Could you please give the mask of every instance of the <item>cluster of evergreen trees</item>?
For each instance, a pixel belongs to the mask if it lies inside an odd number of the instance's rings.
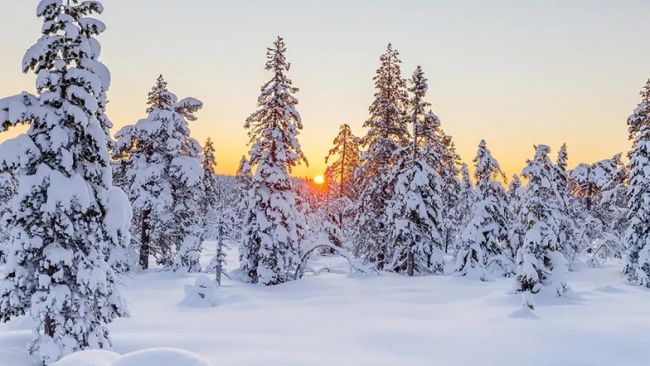
[[[118,273],[148,268],[153,258],[159,266],[178,271],[214,271],[219,284],[224,266],[224,237],[239,243],[240,280],[271,286],[299,278],[309,269],[305,262],[318,246],[347,258],[355,269],[397,272],[408,276],[451,273],[485,281],[498,276],[512,277],[526,308],[534,309],[533,295],[544,290],[561,297],[567,289],[565,274],[581,257],[593,264],[612,258],[626,259],[625,274],[630,282],[650,288],[650,80],[642,93],[642,101],[627,122],[633,146],[626,165],[620,156],[567,170],[567,146],[562,146],[553,162],[549,146],[537,145],[523,172],[508,182],[484,140],[480,142],[474,159],[474,180],[427,101],[428,82],[419,65],[408,80],[402,76],[400,54],[389,44],[374,78],[375,92],[362,138],[355,137],[349,125],[342,125],[326,160],[327,192],[315,192],[308,183],[290,177],[293,167],[307,162],[297,138],[303,126],[283,39],[278,37],[267,51],[266,69],[272,77],[262,86],[257,108],[245,122],[251,147],[233,179],[216,176],[215,146],[209,138],[203,147],[191,137],[190,126],[203,104],[195,98],[178,99],[160,75],[148,96],[146,117],[119,130],[113,139],[105,105],[111,74],[100,61],[101,47],[97,39],[106,26],[92,15],[104,12],[100,1],[41,0],[36,13],[44,22],[41,37],[23,58],[23,71],[36,73],[36,94],[25,93],[0,100],[0,123],[3,131],[23,123],[29,127],[26,133],[0,144],[0,266],[0,322],[30,313],[36,325],[29,349],[46,365],[78,349],[111,347],[106,324],[128,312],[116,285]],[[199,262],[203,244],[207,238],[216,238],[217,254],[206,269]]]
[[[567,169],[568,154],[566,145],[561,146],[553,162],[550,146],[535,146],[525,169],[508,181],[485,141],[480,141],[475,159],[473,181],[466,165],[462,163],[451,137],[445,133],[426,99],[428,84],[421,67],[417,67],[409,80],[402,76],[400,54],[389,44],[374,78],[376,93],[369,109],[370,117],[365,123],[366,136],[356,138],[347,124],[342,125],[327,158],[328,193],[315,192],[304,182],[288,179],[288,172],[302,156],[296,139],[301,126],[291,85],[286,76],[289,67],[267,66],[276,76],[263,89],[259,110],[253,117],[258,124],[251,131],[251,159],[244,160],[239,189],[247,192],[246,221],[255,228],[243,232],[241,255],[246,280],[256,283],[277,284],[299,276],[301,265],[295,259],[314,248],[314,240],[336,247],[341,254],[354,256],[378,271],[388,271],[410,275],[453,273],[484,281],[497,277],[512,277],[527,309],[535,308],[532,295],[544,291],[561,297],[568,288],[565,275],[577,261],[584,260],[594,266],[611,259],[627,259],[625,272],[632,282],[648,286],[648,186],[647,127],[650,121],[650,83],[644,88],[642,102],[628,121],[634,148],[629,154],[630,164],[624,164],[620,155],[592,164],[580,164],[573,170]],[[281,80],[286,80],[281,99],[270,92]],[[262,269],[263,273],[273,273],[272,280],[262,279],[259,262],[273,264]],[[451,266],[446,266],[445,255],[455,257]],[[273,174],[264,173],[267,164],[274,166]],[[250,183],[262,179],[263,189]],[[275,144],[268,144],[267,136],[275,136]],[[269,52],[273,54],[279,49],[276,44]],[[268,253],[269,242],[275,250]],[[263,237],[261,227],[269,232]],[[274,129],[283,125],[282,133]]]

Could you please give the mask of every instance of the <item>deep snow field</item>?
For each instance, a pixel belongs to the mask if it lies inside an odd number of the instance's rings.
[[[322,365],[351,366],[436,366],[517,365],[562,366],[587,365],[650,366],[650,291],[627,285],[620,275],[621,265],[612,265],[597,269],[585,268],[569,274],[570,295],[562,299],[537,296],[534,317],[520,315],[520,296],[510,294],[511,279],[499,279],[485,283],[450,276],[410,278],[393,274],[371,275],[351,275],[346,261],[337,257],[321,257],[312,262],[315,268],[329,266],[332,271],[274,287],[263,287],[245,284],[224,278],[224,284],[217,292],[218,305],[214,307],[197,307],[184,301],[185,285],[194,283],[197,275],[183,275],[155,270],[125,278],[123,293],[128,300],[131,317],[117,320],[110,326],[115,352],[124,354],[142,349],[164,347],[181,349],[194,353],[214,366],[299,366]],[[25,350],[30,337],[30,320],[17,319],[0,327],[0,366],[35,366]],[[107,362],[87,363],[72,359],[66,366],[106,366],[110,365],[167,366],[180,365],[162,351],[152,351],[158,354],[158,361]],[[229,251],[229,271],[237,267],[236,249]],[[213,244],[208,243],[203,258],[206,264],[214,253]]]

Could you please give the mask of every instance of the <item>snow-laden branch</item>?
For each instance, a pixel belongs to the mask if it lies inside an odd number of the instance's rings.
[[[348,251],[341,247],[336,246],[330,243],[317,243],[306,249],[302,254],[300,263],[294,274],[294,279],[297,279],[301,277],[311,254],[317,249],[328,248],[336,252],[344,258],[346,259],[351,268],[351,272],[370,273],[378,273],[376,269],[367,267],[361,263]]]

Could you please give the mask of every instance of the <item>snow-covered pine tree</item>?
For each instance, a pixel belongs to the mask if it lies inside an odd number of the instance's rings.
[[[197,272],[200,246],[199,203],[201,199],[203,171],[200,160],[201,145],[191,137],[187,120],[195,121],[194,113],[202,108],[202,103],[194,98],[186,98],[179,101],[176,95],[168,90],[167,83],[161,74],[148,96],[147,109],[148,116],[135,124],[124,127],[116,134],[117,140],[115,148],[117,166],[123,187],[130,197],[133,205],[134,220],[132,228],[134,243],[139,249],[139,263],[141,268],[146,269],[149,265],[149,256],[154,255],[160,263],[170,267],[174,262],[176,267]],[[173,254],[178,250],[176,261]]]
[[[627,208],[626,187],[627,172],[619,154],[610,159],[607,159],[590,164],[580,164],[570,172],[570,187],[580,208],[574,210],[572,216],[579,217],[578,244],[581,252],[585,247],[591,255],[590,263],[596,264],[609,258],[621,258],[623,250],[621,244],[627,224],[626,215]]]
[[[468,193],[474,189],[462,193],[462,183],[458,178],[462,164],[452,137],[446,134],[441,125],[440,118],[434,113],[430,111],[426,114],[427,123],[433,130],[430,135],[432,152],[430,155],[429,165],[433,166],[442,180],[442,201],[445,206],[444,210],[447,214],[443,215],[443,238],[445,245],[445,253],[449,251],[449,246],[453,244],[457,237],[459,232],[462,231],[467,223],[464,210],[463,194]]]
[[[586,210],[591,212],[601,199],[602,195],[602,190],[609,180],[612,174],[612,165],[610,161],[603,160],[592,164],[582,163],[577,165],[570,173],[570,188],[572,193],[578,201]]]
[[[342,124],[336,137],[333,142],[333,146],[325,160],[326,164],[333,160],[328,167],[333,178],[339,180],[339,198],[345,196],[351,198],[355,192],[352,186],[354,179],[354,174],[359,165],[360,154],[359,139],[354,136],[348,124]]]
[[[526,232],[526,228],[524,227],[522,218],[523,208],[522,206],[525,189],[522,185],[519,175],[514,174],[508,188],[507,196],[508,200],[508,245],[506,253],[515,264],[516,262],[516,257],[519,249],[523,246],[523,242]]]
[[[326,197],[329,199],[333,197],[337,197],[343,198],[343,191],[341,191],[341,187],[340,183],[337,183],[336,172],[333,166],[326,166],[323,176],[324,180],[324,184],[322,188],[325,192]],[[346,188],[346,190],[353,192],[354,191]],[[354,170],[352,174],[352,180],[354,176]],[[338,195],[336,194],[338,191]]]
[[[426,117],[426,109],[430,104],[424,100],[428,88],[427,81],[419,65],[411,78],[412,87],[408,89],[413,94],[409,102],[410,120],[413,126],[412,144],[402,147],[403,151],[396,153],[400,158],[395,165],[393,174],[396,178],[394,193],[388,207],[389,242],[393,243],[392,260],[387,264],[387,269],[404,272],[412,277],[415,273],[431,273],[442,274],[444,267],[442,230],[442,223],[441,178],[429,162],[438,162],[436,147],[439,142],[435,125],[429,124],[432,120]]]
[[[12,229],[7,248],[7,259],[0,283],[0,322],[26,314],[31,314],[35,325],[34,337],[28,350],[47,365],[70,353],[84,349],[111,348],[107,324],[116,318],[126,315],[127,310],[116,286],[116,278],[110,262],[128,242],[130,211],[128,200],[121,190],[113,186],[108,148],[107,121],[103,108],[110,80],[108,69],[98,61],[102,48],[95,37],[105,30],[105,24],[91,16],[104,11],[100,1],[54,0],[41,0],[36,13],[44,22],[40,39],[27,52],[23,60],[23,72],[31,70],[37,74],[37,96],[26,93],[0,100],[0,125],[4,131],[14,125],[25,124],[29,126],[27,132],[0,144],[0,171],[16,170],[19,187],[14,206],[7,220]]]
[[[630,223],[627,233],[627,261],[624,272],[631,283],[650,288],[650,80],[642,93],[642,101],[628,121],[630,136],[633,140],[633,146],[628,155],[630,159],[629,165],[628,198],[629,217]]]
[[[455,235],[449,240],[453,240],[455,252],[461,247],[459,235],[456,235],[460,228],[464,229],[472,218],[472,209],[476,200],[476,193],[467,164],[461,163],[460,172],[461,177],[459,183],[458,194],[453,196],[456,206],[452,208],[447,203],[445,211],[454,215],[450,219],[442,218],[446,223],[447,235]],[[445,252],[448,253],[448,243],[445,239]],[[446,197],[452,196],[448,193]],[[455,191],[451,190],[452,194]]]
[[[201,272],[200,259],[204,234],[204,230],[201,226],[201,216],[199,203],[204,197],[203,179],[204,173],[201,164],[202,147],[199,142],[190,136],[190,131],[187,121],[197,121],[195,113],[203,108],[203,102],[193,98],[186,98],[177,102],[175,106],[175,113],[181,117],[178,121],[180,135],[180,156],[176,156],[172,161],[171,170],[172,185],[173,211],[175,218],[171,229],[178,235],[177,244],[177,251],[174,257],[173,267],[175,271]]]
[[[205,222],[208,225],[214,225],[218,214],[217,211],[221,211],[220,203],[222,202],[222,198],[220,196],[220,188],[215,168],[217,164],[216,157],[216,152],[212,138],[207,138],[203,147],[203,157],[202,161],[203,173],[203,181],[202,185],[203,189],[203,197],[200,202],[200,214],[202,218],[206,219]]]
[[[505,181],[505,177],[498,163],[493,157],[484,140],[480,141],[477,154],[474,160],[477,191],[477,200],[473,207],[471,220],[461,235],[462,247],[457,255],[456,270],[460,275],[484,281],[488,280],[489,274],[506,275],[512,271],[512,265],[502,252],[508,239],[505,191],[497,179],[501,178]]]
[[[226,234],[226,210],[227,212],[225,192],[220,186],[215,168],[217,164],[216,157],[216,151],[212,139],[208,138],[204,144],[202,166],[203,168],[202,199],[200,203],[200,216],[203,228],[203,233],[201,240],[207,238],[216,239],[216,249],[214,257],[211,260],[207,270],[209,272],[214,271],[217,284],[221,287],[221,280],[222,274],[225,270],[226,253],[224,241]]]
[[[627,190],[629,172],[625,164],[622,159],[622,154],[618,154],[608,161],[611,162],[609,179],[602,189],[602,197],[596,211],[606,230],[604,237],[599,246],[594,247],[592,253],[592,261],[605,260],[611,258],[623,258],[625,253],[624,245],[627,228],[629,227],[628,213],[629,197]]]
[[[297,208],[297,199],[290,174],[292,168],[302,162],[307,162],[299,143],[297,137],[303,125],[299,114],[295,107],[299,101],[293,96],[298,90],[288,77],[290,65],[286,59],[286,46],[283,38],[278,37],[267,51],[266,70],[273,74],[272,78],[262,86],[257,109],[247,120],[245,124],[250,140],[249,165],[255,169],[249,191],[241,249],[241,270],[247,281],[267,285],[273,285],[283,283],[292,279],[300,260],[301,229],[302,219]]]
[[[234,190],[233,194],[234,198],[232,206],[226,213],[225,222],[230,229],[231,235],[234,239],[241,240],[244,229],[244,218],[247,212],[248,198],[248,193],[251,187],[252,179],[251,166],[246,156],[242,156],[235,177]]]
[[[365,150],[361,157],[360,166],[355,175],[359,193],[357,201],[355,225],[358,229],[355,235],[354,253],[365,261],[373,264],[379,269],[383,269],[387,262],[391,260],[391,248],[386,239],[389,234],[388,218],[386,214],[389,202],[393,199],[395,183],[395,178],[391,173],[399,157],[394,153],[409,143],[408,119],[406,113],[408,102],[406,83],[401,74],[399,52],[389,43],[387,50],[380,58],[380,65],[373,80],[376,90],[373,101],[369,108],[370,116],[363,126],[368,129],[366,136],[361,139],[361,145]]]
[[[534,309],[533,295],[545,288],[556,295],[561,296],[565,293],[567,286],[565,275],[568,270],[567,262],[561,251],[559,240],[560,227],[562,218],[560,205],[555,188],[557,186],[555,169],[549,157],[550,148],[544,145],[536,146],[535,156],[533,160],[529,160],[522,174],[528,181],[524,194],[522,218],[526,233],[523,244],[517,255],[518,266],[515,278],[515,291],[522,294],[522,304],[525,308]]]
[[[222,276],[225,271],[226,259],[227,258],[225,250],[226,248],[224,241],[226,236],[225,224],[223,221],[219,220],[216,225],[217,227],[215,237],[216,235],[216,246],[215,255],[211,259],[206,270],[208,272],[215,272],[215,280],[220,287],[222,283]]]
[[[564,143],[559,150],[554,168],[555,174],[556,194],[559,201],[559,210],[558,215],[560,215],[559,241],[560,249],[569,262],[572,263],[581,251],[579,243],[577,222],[575,220],[575,205],[574,200],[570,192],[568,171],[567,173],[568,155],[567,147]]]
[[[459,232],[464,228],[467,222],[465,202],[462,201],[464,194],[472,194],[473,189],[468,174],[468,179],[469,185],[465,185],[469,190],[463,192],[463,183],[459,179],[461,160],[459,155],[456,150],[452,137],[446,134],[441,126],[441,122],[438,116],[431,111],[426,114],[427,125],[432,129],[430,135],[431,152],[429,155],[429,165],[435,168],[442,181],[441,192],[445,215],[443,215],[443,236],[445,252],[448,252],[449,246],[453,244],[457,237]],[[470,204],[474,204],[471,200],[466,202]]]
[[[455,242],[458,235],[465,227],[469,219],[466,215],[466,207],[463,201],[464,195],[473,194],[473,188],[465,183],[470,181],[461,182],[458,177],[462,173],[458,166],[461,166],[461,157],[457,152],[452,137],[448,135],[442,130],[439,118],[434,113],[429,113],[428,118],[432,120],[432,125],[436,128],[440,143],[438,151],[435,155],[438,157],[437,170],[443,182],[442,191],[443,204],[445,205],[444,212],[449,213],[443,216],[443,237],[445,245],[445,252],[448,252],[448,247]],[[468,201],[469,204],[473,204],[473,201]],[[462,190],[467,188],[471,189],[464,191]]]

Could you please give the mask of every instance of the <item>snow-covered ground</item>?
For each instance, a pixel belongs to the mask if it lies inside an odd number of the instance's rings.
[[[349,275],[346,262],[339,258],[320,258],[314,262],[314,267],[331,266],[332,272],[273,287],[260,287],[224,279],[224,286],[218,290],[219,306],[203,308],[186,306],[184,286],[195,282],[196,275],[181,276],[173,273],[153,271],[124,278],[124,293],[129,302],[131,317],[118,320],[110,326],[115,352],[124,354],[143,349],[162,347],[183,349],[196,354],[216,366],[290,366],[335,365],[339,366],[454,365],[537,365],[541,366],[606,365],[650,365],[650,291],[626,285],[620,275],[620,265],[593,269],[585,268],[569,275],[570,297],[563,299],[536,299],[535,318],[516,316],[520,306],[520,296],[509,294],[511,280],[501,279],[486,283],[448,276],[411,278],[395,275]],[[24,348],[30,337],[29,320],[18,319],[0,326],[0,366],[33,366]],[[236,255],[233,250],[229,254],[229,269],[237,268]],[[203,259],[206,264],[213,252],[213,245],[209,243]]]

